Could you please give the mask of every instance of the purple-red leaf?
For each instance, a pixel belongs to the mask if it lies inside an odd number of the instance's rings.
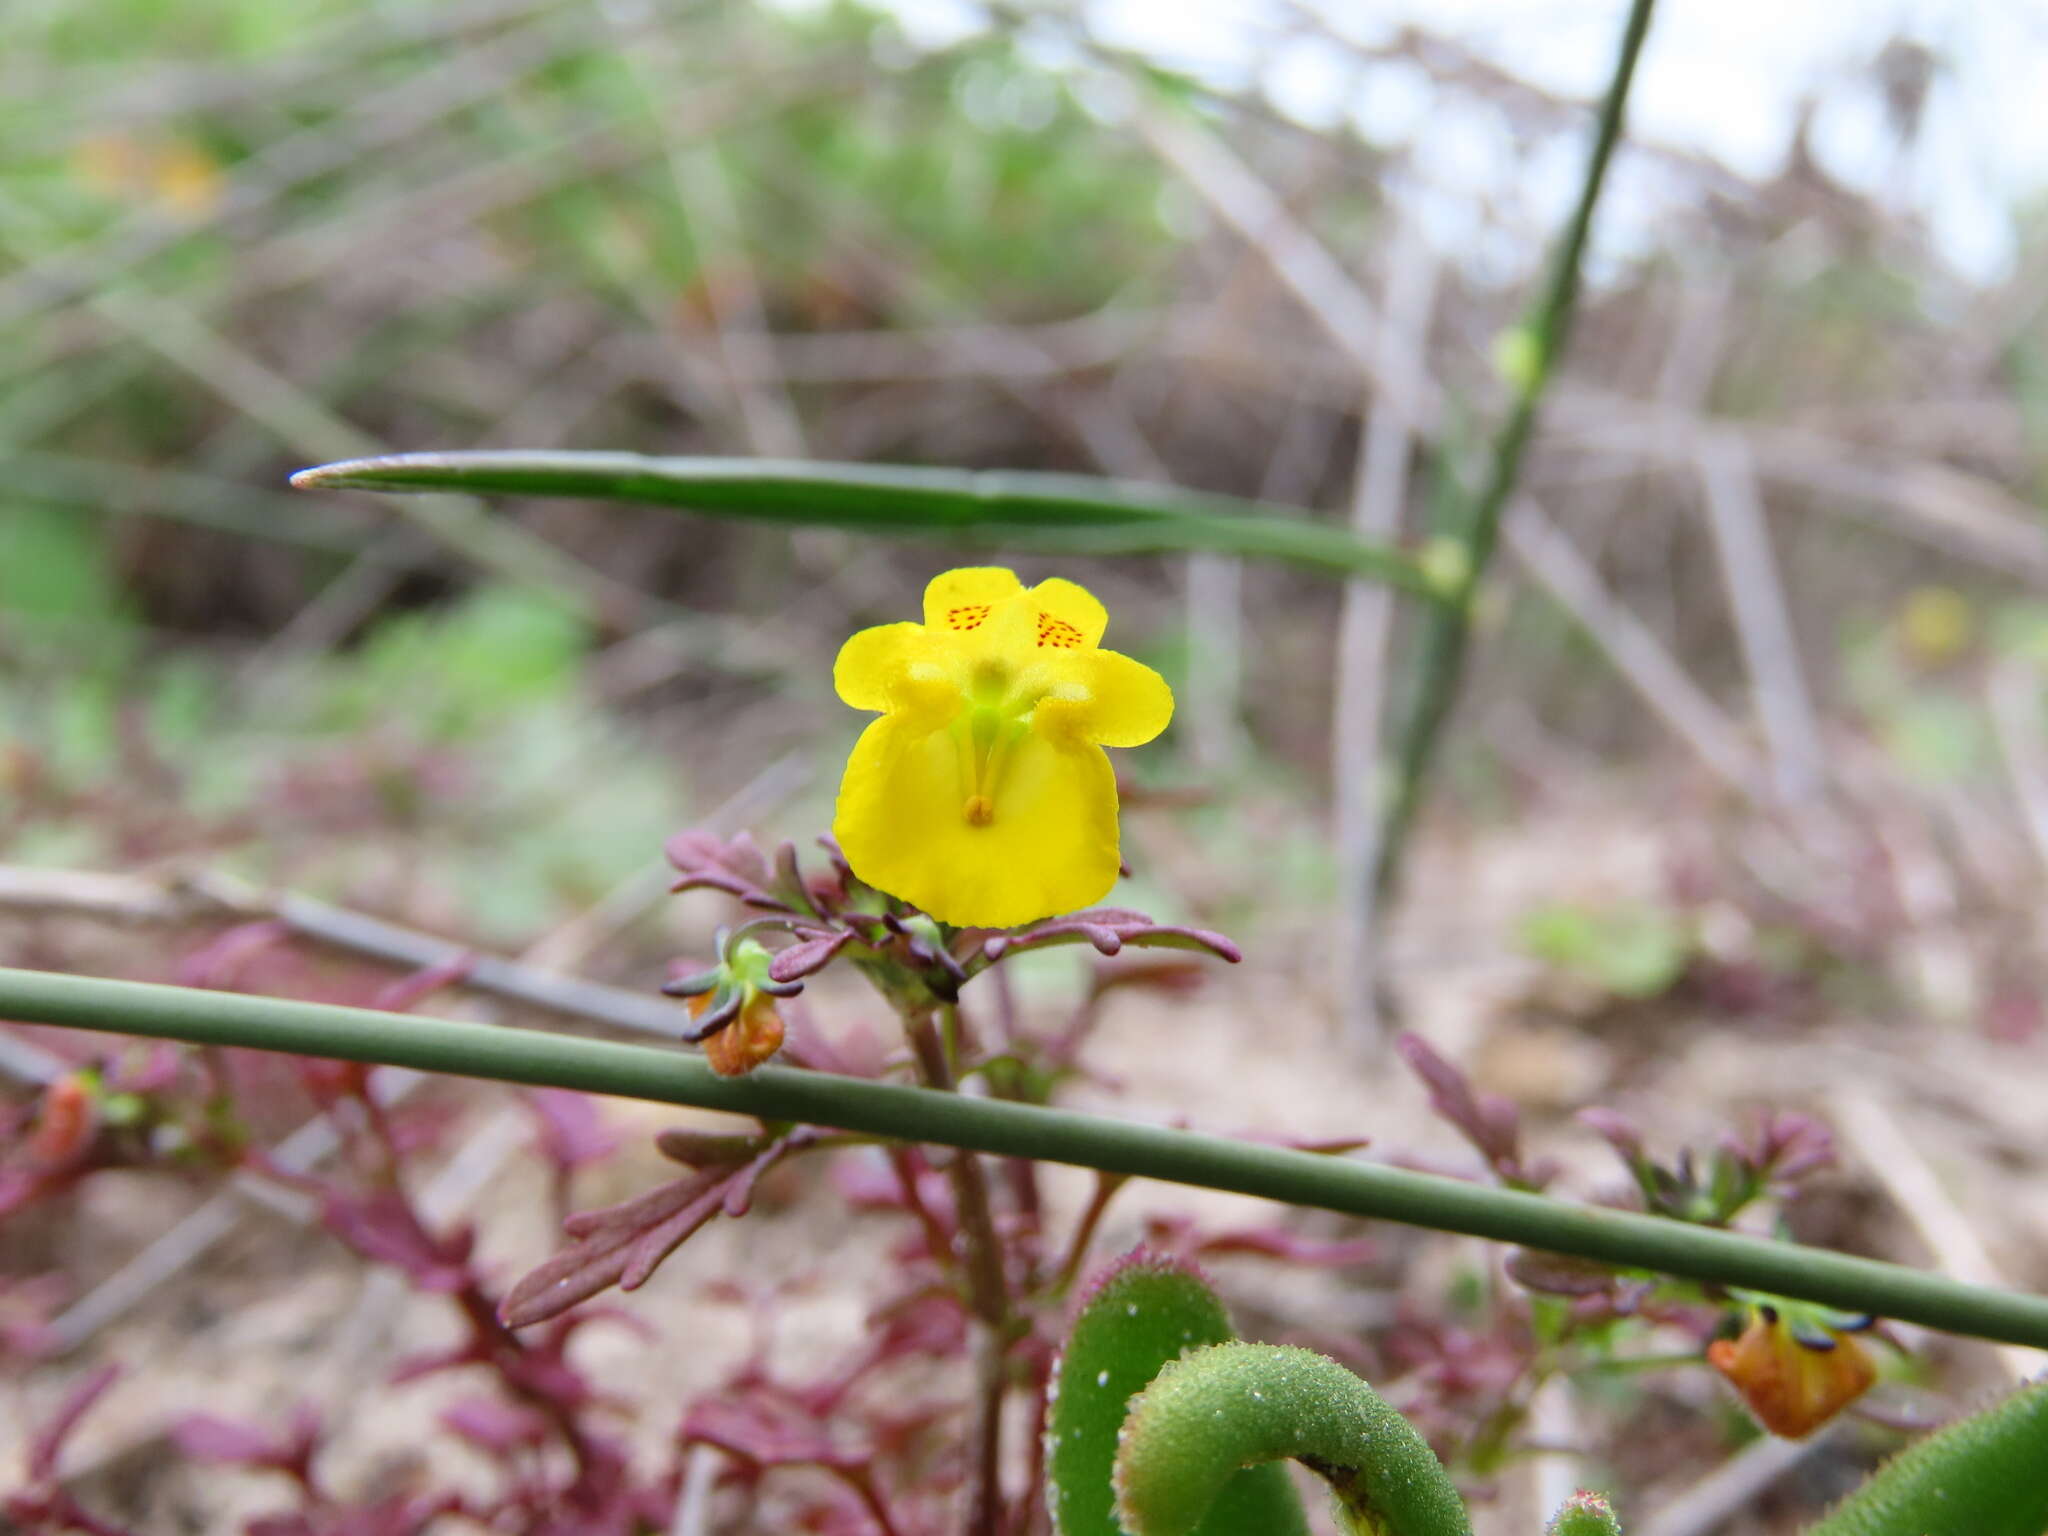
[[[196,1460],[231,1464],[266,1465],[277,1460],[278,1446],[269,1433],[249,1424],[198,1413],[179,1420],[171,1428],[171,1437],[183,1456]]]
[[[290,929],[280,920],[266,919],[237,924],[185,958],[178,967],[177,978],[180,985],[210,990],[234,990],[249,966],[265,952],[290,940]]]
[[[692,1405],[680,1432],[684,1443],[707,1443],[761,1466],[811,1465],[850,1470],[867,1465],[869,1452],[834,1441],[827,1428],[797,1409],[757,1393],[741,1397],[702,1400]]]
[[[672,836],[665,845],[666,856],[682,877],[672,888],[675,892],[705,887],[722,891],[751,905],[771,910],[789,911],[795,908],[772,893],[777,882],[773,869],[750,835],[743,832],[728,840],[708,831],[690,829]]]
[[[1241,960],[1241,950],[1225,936],[1207,930],[1155,923],[1149,916],[1126,909],[1095,908],[1048,920],[1017,932],[993,934],[982,943],[982,954],[991,962],[1018,950],[1068,943],[1088,942],[1105,955],[1115,955],[1125,947],[1190,949],[1205,951],[1234,964]]]
[[[548,1421],[533,1409],[487,1396],[460,1399],[442,1412],[440,1421],[453,1432],[490,1453],[502,1456],[516,1450],[541,1444],[550,1432]]]
[[[1543,1160],[1524,1165],[1519,1153],[1519,1113],[1512,1102],[1497,1094],[1476,1092],[1464,1074],[1413,1032],[1405,1032],[1396,1039],[1397,1051],[1427,1087],[1432,1109],[1465,1137],[1501,1181],[1524,1188],[1539,1188],[1555,1175],[1555,1165]]]
[[[544,1156],[559,1169],[566,1171],[601,1160],[617,1149],[618,1138],[603,1125],[597,1103],[590,1095],[560,1088],[542,1087],[529,1090],[526,1098],[539,1123],[538,1143]]]
[[[776,953],[769,967],[770,979],[779,983],[793,982],[808,976],[823,968],[852,937],[852,933],[843,931],[831,935],[803,940]]]
[[[467,1227],[438,1240],[423,1229],[405,1198],[394,1190],[376,1190],[362,1195],[330,1189],[322,1202],[322,1225],[365,1258],[392,1265],[405,1273],[420,1290],[444,1293],[458,1291],[468,1278],[467,1261],[473,1237]]]
[[[1529,1290],[1547,1294],[1580,1297],[1604,1294],[1614,1290],[1619,1277],[1613,1269],[1589,1260],[1528,1249],[1516,1249],[1510,1253],[1505,1264],[1506,1273],[1518,1284]]]
[[[726,1173],[721,1171],[672,1182],[620,1206],[570,1217],[564,1228],[576,1242],[523,1277],[500,1304],[500,1318],[508,1327],[519,1328],[543,1321],[621,1282],[638,1257],[646,1259],[642,1282],[656,1264],[719,1210]]]

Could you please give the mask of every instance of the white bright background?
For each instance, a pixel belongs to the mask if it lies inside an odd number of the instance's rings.
[[[1965,281],[1995,281],[2010,274],[2016,251],[2014,214],[2048,192],[2048,0],[1662,0],[1631,99],[1632,134],[1707,154],[1746,179],[1766,179],[1781,168],[1799,101],[1817,100],[1810,145],[1821,168],[1846,186],[1925,221],[1936,250]],[[1226,90],[1259,89],[1283,112],[1319,127],[1347,119],[1375,143],[1409,149],[1419,184],[1416,211],[1436,239],[1454,250],[1471,233],[1458,227],[1458,209],[1511,187],[1529,217],[1553,226],[1569,203],[1584,145],[1561,146],[1518,168],[1504,126],[1490,109],[1443,110],[1433,86],[1413,67],[1387,63],[1360,68],[1345,51],[1289,34],[1294,0],[1084,0],[1074,8],[1102,43],[1137,49]],[[1343,36],[1371,46],[1409,24],[1452,39],[1548,91],[1589,99],[1603,87],[1627,5],[1620,0],[1314,0],[1306,5]],[[1916,142],[1902,148],[1887,119],[1873,62],[1894,37],[1922,44],[1937,62]],[[915,40],[936,45],[978,31],[986,21],[970,0],[885,0]],[[1611,256],[1630,248],[1654,213],[1654,187],[1622,179],[1612,190],[1599,236]]]

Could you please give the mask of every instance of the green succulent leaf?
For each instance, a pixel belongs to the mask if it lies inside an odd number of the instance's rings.
[[[1139,1253],[1130,1256],[1101,1279],[1078,1313],[1057,1365],[1046,1430],[1049,1504],[1059,1536],[1125,1536],[1113,1509],[1112,1472],[1129,1401],[1185,1351],[1230,1340],[1236,1336],[1222,1303],[1196,1272],[1179,1261]],[[1215,1469],[1213,1500],[1199,1524],[1187,1528],[1204,1536],[1308,1536],[1310,1526],[1284,1469],[1277,1462],[1239,1469],[1233,1464]]]
[[[1807,1536],[2048,1536],[2048,1376],[2022,1387],[1989,1408],[1947,1426],[1902,1451],[1809,1532]]]
[[[1131,1536],[1188,1536],[1213,1529],[1205,1520],[1236,1468],[1297,1458],[1332,1487],[1341,1524],[1349,1536],[1471,1536],[1464,1506],[1438,1460],[1420,1435],[1361,1379],[1334,1361],[1307,1349],[1233,1342],[1207,1347],[1167,1364],[1131,1406],[1115,1462],[1116,1513]]]
[[[1560,1508],[1546,1529],[1546,1536],[1621,1536],[1621,1526],[1608,1500],[1600,1494],[1582,1490],[1572,1495]]]

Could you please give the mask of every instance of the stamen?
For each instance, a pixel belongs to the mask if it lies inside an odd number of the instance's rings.
[[[965,730],[961,732],[961,782],[966,791],[962,806],[963,819],[971,826],[987,826],[993,822],[995,811],[995,798],[1016,732],[993,709],[985,706],[972,711]]]

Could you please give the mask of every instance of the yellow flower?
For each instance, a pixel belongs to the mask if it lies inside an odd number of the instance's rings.
[[[965,568],[935,577],[924,594],[924,621],[868,628],[845,642],[835,665],[835,687],[847,705],[880,712],[854,748],[839,793],[834,831],[852,871],[862,880],[956,926],[1007,927],[1094,904],[1113,887],[1120,867],[1115,779],[1103,748],[1142,745],[1163,731],[1172,714],[1172,693],[1156,671],[1098,645],[1108,618],[1099,600],[1073,582],[1050,578],[1027,591],[1007,568]]]

